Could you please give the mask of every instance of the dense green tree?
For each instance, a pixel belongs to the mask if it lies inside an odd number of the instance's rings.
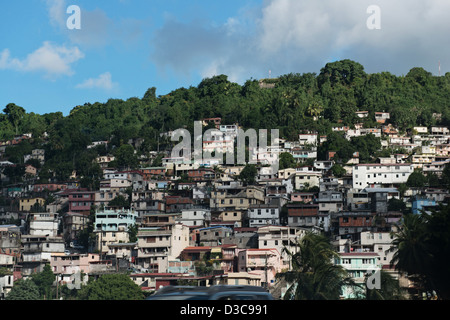
[[[7,116],[12,125],[14,126],[15,130],[15,134],[18,135],[19,133],[19,126],[23,119],[26,113],[25,109],[12,103],[10,103],[5,107],[3,111]]]
[[[372,134],[368,134],[363,136],[354,137],[351,139],[351,143],[355,151],[359,152],[359,158],[361,163],[365,163],[372,162],[373,158],[377,151],[381,149],[381,143],[380,138],[376,137]]]
[[[249,185],[255,184],[256,180],[257,173],[258,173],[256,166],[252,164],[247,164],[242,170],[239,175],[239,178],[244,184]]]
[[[29,279],[23,280],[25,279],[20,279],[15,281],[13,286],[11,290],[6,296],[6,300],[40,300],[40,294],[38,286],[34,282],[33,280]]]
[[[279,168],[280,170],[288,168],[295,168],[296,166],[296,162],[294,158],[291,153],[284,152],[279,155]]]
[[[24,162],[24,156],[28,154],[31,154],[33,147],[29,141],[28,140],[24,140],[17,145],[15,146],[10,146],[6,148],[5,152],[5,156],[9,161],[14,163],[17,164],[23,164]]]
[[[345,138],[342,133],[336,132],[332,132],[327,136],[327,140],[323,144],[319,146],[318,151],[318,158],[321,160],[327,160],[327,153],[330,151],[336,152],[334,159],[335,161],[345,163],[352,158],[355,151],[355,148],[352,143]]]
[[[3,173],[5,175],[9,178],[10,183],[17,183],[22,181],[22,177],[24,176],[25,172],[25,166],[23,165],[14,165],[12,166],[8,166],[4,168]]]
[[[320,73],[318,77],[319,79],[319,84],[322,85],[328,80],[333,85],[339,84],[350,85],[354,84],[357,81],[363,80],[366,76],[363,65],[348,59],[344,59],[346,60],[337,61],[326,64],[324,68],[322,68]]]
[[[391,211],[397,211],[404,212],[406,208],[406,203],[402,200],[401,199],[391,198],[388,202],[388,210]]]
[[[342,165],[336,164],[331,168],[331,170],[332,174],[337,177],[341,177],[345,175],[346,174],[346,170],[345,169]]]
[[[129,239],[130,242],[133,243],[138,241],[137,235],[138,231],[138,225],[135,224],[128,227]]]
[[[51,268],[49,264],[46,264],[42,272],[32,274],[31,278],[35,284],[36,284],[39,289],[39,291],[40,295],[46,299],[51,299],[53,294],[52,290],[53,284],[56,278],[56,277]]]
[[[83,286],[78,295],[79,299],[84,300],[143,300],[144,295],[140,287],[134,283],[128,275],[124,274],[106,274],[95,280],[91,281],[85,286]]]
[[[413,171],[409,176],[406,182],[406,185],[409,187],[419,188],[424,187],[427,182],[427,178],[424,176],[422,172],[418,171]]]
[[[117,162],[117,165],[122,168],[128,168],[132,169],[137,168],[139,162],[133,146],[132,146],[128,144],[124,144],[119,147],[115,150],[113,152]]]
[[[110,207],[113,207],[129,209],[130,207],[130,202],[122,195],[118,195],[108,203],[109,208]]]

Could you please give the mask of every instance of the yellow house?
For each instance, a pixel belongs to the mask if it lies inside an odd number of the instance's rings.
[[[45,202],[45,200],[46,199],[37,197],[38,198],[34,198],[20,199],[19,204],[19,211],[26,211],[28,212],[33,211],[32,209],[34,205],[39,204],[40,206],[44,206]]]
[[[246,210],[250,205],[255,204],[260,204],[264,203],[264,191],[262,188],[254,186],[249,186],[245,188],[240,188],[239,192],[235,194],[230,192],[229,194],[226,189],[218,191],[213,191],[211,194],[210,203],[210,207],[217,209],[234,208],[231,210]]]

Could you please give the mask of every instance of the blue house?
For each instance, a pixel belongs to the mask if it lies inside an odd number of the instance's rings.
[[[427,208],[431,207],[435,207],[438,205],[436,201],[432,199],[427,198],[423,196],[415,196],[415,197],[411,199],[412,205],[412,212],[413,214],[417,214],[421,212],[421,210],[427,210]]]
[[[119,228],[123,228],[124,230],[128,230],[128,227],[134,225],[136,222],[138,214],[133,210],[120,209],[116,210],[108,210],[96,211],[95,218],[95,225],[97,230],[106,231],[119,231]]]

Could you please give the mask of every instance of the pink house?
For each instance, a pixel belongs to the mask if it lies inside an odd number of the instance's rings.
[[[65,184],[47,183],[49,184],[36,184],[33,186],[33,190],[36,192],[41,192],[45,190],[47,190],[53,192],[60,190],[65,190],[67,189],[67,185]]]
[[[296,193],[292,193],[291,196],[291,201],[294,202],[300,202],[309,203],[313,201],[315,197],[315,195],[314,193],[302,192],[298,192]]]
[[[77,254],[63,255],[59,254],[51,256],[50,266],[54,274],[58,275],[61,284],[77,285],[74,283],[75,279],[75,275],[82,273],[83,274],[87,274],[91,273],[91,264],[99,263],[100,259],[99,254],[88,253],[90,254]],[[85,280],[83,281],[87,280],[87,276]]]
[[[266,249],[243,249],[238,252],[238,272],[247,272],[250,274],[254,274],[259,275],[261,279],[261,283],[268,283],[269,287],[275,282],[275,275],[279,272],[281,272],[282,266],[282,258],[280,253],[277,249],[273,248]]]
[[[91,208],[91,206],[95,204],[95,194],[97,194],[93,191],[76,191],[69,194],[69,211],[76,212],[89,212]]]
[[[54,274],[73,274],[78,272],[82,272],[86,274],[90,273],[90,263],[100,261],[99,254],[90,253],[88,254],[81,254],[59,255],[52,255],[50,265]]]

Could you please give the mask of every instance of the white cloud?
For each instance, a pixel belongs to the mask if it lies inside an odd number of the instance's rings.
[[[118,85],[112,81],[112,77],[111,73],[107,72],[100,75],[96,78],[91,78],[86,80],[82,83],[76,86],[77,88],[84,89],[96,89],[111,90]]]
[[[444,67],[450,65],[450,61],[445,61],[450,55],[450,44],[447,40],[450,21],[445,15],[450,11],[450,1],[436,0],[400,0],[396,1],[384,0],[325,0],[317,1],[295,0],[266,0],[257,8],[250,8],[252,15],[246,15],[241,12],[217,27],[212,21],[208,24],[194,20],[187,23],[182,23],[173,19],[167,19],[164,25],[156,31],[153,41],[154,47],[152,58],[156,65],[169,68],[182,75],[197,73],[201,75],[224,74],[241,82],[248,79],[267,76],[269,68],[274,76],[294,72],[318,72],[328,62],[338,59],[351,59],[363,64],[367,72],[389,71],[395,74],[406,74],[412,67],[422,67],[436,74],[439,59]],[[381,30],[370,30],[366,23],[370,15],[367,11],[368,7],[375,4],[381,8]]]
[[[66,25],[66,21],[67,17],[65,15],[67,7],[67,4],[65,0],[45,0],[46,3],[51,24],[55,26],[61,27],[65,27]]]
[[[74,73],[71,67],[72,64],[81,59],[84,58],[84,54],[76,47],[57,46],[47,41],[40,48],[29,54],[24,59],[12,58],[9,49],[4,49],[0,55],[0,69],[7,69],[25,72],[44,72],[49,77],[53,77],[63,75],[71,75]]]

